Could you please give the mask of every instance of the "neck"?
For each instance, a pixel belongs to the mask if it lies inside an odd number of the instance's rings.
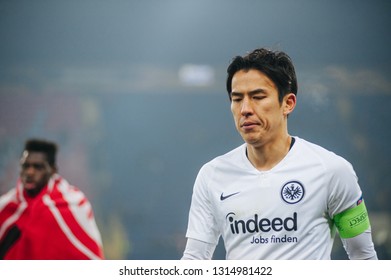
[[[266,171],[271,169],[275,166],[286,156],[290,149],[292,138],[291,136],[287,135],[282,137],[271,143],[266,143],[262,145],[256,146],[247,144],[247,156],[249,160],[255,168],[261,171]]]
[[[27,197],[31,197],[32,198],[38,196],[41,192],[42,194],[43,189],[48,185],[46,184],[45,186],[39,187],[35,189],[24,189],[24,191],[27,196]]]

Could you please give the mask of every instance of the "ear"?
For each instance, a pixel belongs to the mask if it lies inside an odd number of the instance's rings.
[[[50,166],[51,170],[50,174],[51,172],[51,176],[52,175],[58,172],[58,169],[56,165],[52,166]]]
[[[290,94],[285,95],[283,101],[283,111],[284,115],[288,115],[293,112],[294,109],[296,105],[296,95],[292,93],[288,93]]]

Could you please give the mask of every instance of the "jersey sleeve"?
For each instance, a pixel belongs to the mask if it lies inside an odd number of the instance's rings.
[[[188,228],[187,230],[186,237],[212,244],[217,244],[220,235],[217,226],[214,215],[213,207],[210,198],[208,187],[208,183],[209,179],[212,174],[213,170],[210,166],[203,166],[199,172],[196,179],[193,189],[192,199],[189,214]]]
[[[352,238],[348,238],[346,239],[342,238],[342,243],[348,255],[349,259],[354,260],[378,260],[377,256],[372,239],[371,229],[369,228],[364,232]]]
[[[216,245],[200,241],[195,239],[189,238],[187,241],[186,247],[183,255],[181,259],[182,260],[211,260],[215,249]]]
[[[329,216],[333,219],[338,214],[346,210],[355,206],[357,202],[362,196],[362,192],[358,183],[358,179],[356,174],[351,164],[342,158],[337,156],[336,160],[330,161],[328,169],[326,173],[329,177],[329,188],[330,193],[328,201],[328,208]]]
[[[342,159],[334,165],[331,180],[331,193],[329,203],[329,214],[336,224],[344,247],[350,259],[377,259],[376,253],[372,239],[371,230],[368,216],[363,199],[362,192],[359,185],[357,176],[350,163]]]

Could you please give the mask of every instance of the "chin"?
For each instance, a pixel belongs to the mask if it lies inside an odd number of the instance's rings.
[[[259,137],[258,137],[252,133],[242,133],[241,136],[242,138],[245,142],[250,144],[251,143],[257,142],[259,141]]]
[[[259,137],[242,137],[245,142],[249,145],[256,147],[261,146],[263,142]]]
[[[259,142],[257,139],[250,139],[246,138],[248,139],[243,138],[243,139],[248,145],[257,146]]]

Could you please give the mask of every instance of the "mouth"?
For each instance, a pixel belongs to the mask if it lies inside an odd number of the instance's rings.
[[[260,123],[247,121],[245,122],[240,125],[242,129],[243,128],[245,130],[251,130],[258,126],[259,124]]]
[[[35,182],[34,182],[31,180],[26,180],[23,184],[24,188],[27,190],[31,190],[36,188],[36,186]]]

